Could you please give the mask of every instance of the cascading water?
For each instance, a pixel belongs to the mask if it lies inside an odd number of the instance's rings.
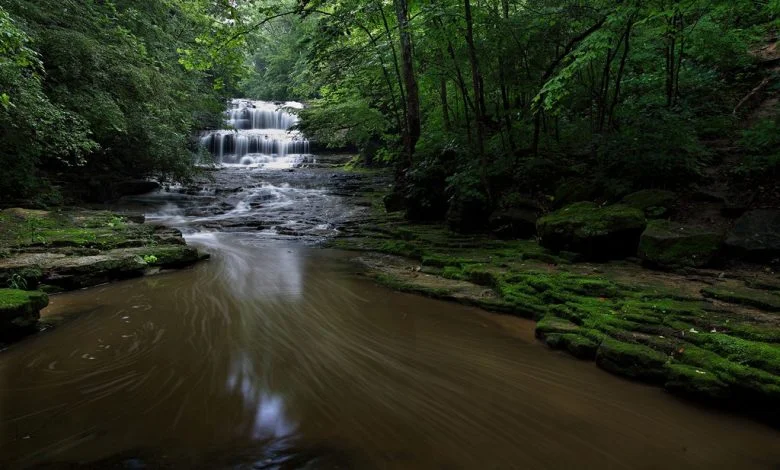
[[[297,122],[298,118],[284,109],[289,108],[302,109],[302,104],[295,102],[278,103],[240,99],[233,99],[226,113],[226,123],[229,129],[210,131],[201,136],[201,143],[214,157],[216,162],[227,165],[253,165],[274,168],[289,168],[304,162],[310,151],[309,142],[300,133],[291,129]]]

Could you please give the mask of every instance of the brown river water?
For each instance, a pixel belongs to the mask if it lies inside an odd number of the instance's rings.
[[[219,171],[216,180],[194,190],[181,188],[126,203],[143,209],[157,221],[182,228],[190,242],[212,254],[212,259],[189,269],[53,296],[44,317],[58,320],[59,326],[0,352],[0,468],[393,469],[780,469],[780,432],[759,423],[681,401],[656,388],[619,379],[583,362],[549,350],[533,338],[533,322],[387,290],[359,276],[351,254],[314,246],[359,211],[342,192],[355,182],[320,169],[287,173],[231,169]]]

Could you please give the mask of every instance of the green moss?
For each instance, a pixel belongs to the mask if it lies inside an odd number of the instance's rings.
[[[588,201],[571,205],[537,220],[537,228],[540,245],[555,250],[564,250],[582,253],[587,257],[603,259],[634,255],[639,236],[646,226],[644,212],[628,206],[618,205],[600,207]]]
[[[650,222],[640,238],[639,251],[639,256],[649,263],[663,267],[700,267],[710,264],[718,252],[722,243],[723,235],[718,233],[665,221],[656,220]]]
[[[780,345],[770,344],[747,340],[720,333],[700,333],[698,334],[688,335],[688,340],[699,346],[707,349],[733,362],[750,366],[776,374],[780,374]]]
[[[733,362],[709,350],[692,345],[688,345],[677,352],[676,357],[682,363],[698,367],[704,370],[714,372],[720,380],[728,384],[735,390],[739,390],[744,394],[763,400],[780,400],[780,377],[774,374],[745,365]]]
[[[576,358],[591,360],[595,358],[598,347],[598,343],[578,334],[550,334],[545,337],[545,343],[553,349],[557,349],[566,350]]]
[[[780,295],[771,292],[746,288],[742,288],[733,286],[729,287],[711,287],[705,288],[701,291],[704,296],[727,302],[754,307],[764,310],[774,312],[780,312]]]
[[[39,312],[48,305],[48,297],[45,293],[37,291],[27,291],[12,289],[0,289],[0,337],[4,338],[14,334],[20,330],[27,329],[35,325],[39,317]]]
[[[41,292],[10,289],[0,289],[0,312],[12,311],[29,307],[38,309],[39,310],[48,305],[48,300],[47,295]]]
[[[694,398],[703,399],[711,401],[718,401],[730,398],[731,394],[731,389],[728,384],[719,379],[717,375],[710,371],[707,371],[700,368],[678,364],[671,363],[667,365],[667,377],[664,386],[666,389],[674,393]]]
[[[644,214],[635,208],[623,205],[614,205],[602,207],[590,202],[582,202],[573,204],[539,219],[537,225],[541,236],[548,232],[554,232],[565,231],[586,237],[605,234],[615,231],[642,228],[646,225]]]
[[[465,275],[462,268],[453,266],[445,266],[441,272],[441,276],[450,279],[463,280],[467,279]]]
[[[579,330],[579,326],[567,320],[548,314],[543,317],[537,322],[535,332],[537,337],[545,337],[550,334],[571,333],[575,332]]]
[[[669,359],[667,355],[643,345],[627,343],[608,338],[599,345],[596,357],[597,364],[602,368],[615,374],[637,379],[653,382],[663,382],[666,377],[666,370],[665,366]]]
[[[755,341],[775,343],[780,343],[780,327],[777,327],[763,324],[759,325],[751,323],[746,323],[731,322],[727,323],[723,323],[721,328],[726,328],[732,336]]]
[[[201,259],[200,253],[194,248],[186,246],[158,246],[160,247],[150,248],[144,259],[147,264],[151,266],[170,267],[177,267],[189,265]],[[150,258],[147,261],[146,257]]]

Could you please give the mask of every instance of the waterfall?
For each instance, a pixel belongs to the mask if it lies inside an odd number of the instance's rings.
[[[302,104],[295,102],[278,103],[240,99],[234,99],[225,113],[226,129],[205,132],[201,137],[201,145],[210,152],[218,163],[229,165],[257,165],[282,168],[294,166],[301,163],[310,152],[309,141],[298,132],[290,129],[298,122],[297,116],[286,111],[285,108],[302,108]]]

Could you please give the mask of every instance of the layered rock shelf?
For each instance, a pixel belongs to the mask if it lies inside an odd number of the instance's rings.
[[[0,324],[0,334],[13,330],[28,330],[34,326],[38,311],[46,305],[44,292],[53,293],[93,286],[112,281],[156,273],[164,269],[185,267],[207,257],[196,249],[188,246],[178,230],[144,223],[144,216],[121,214],[105,211],[70,210],[52,211],[40,211],[14,208],[0,211],[0,285],[14,290],[0,291],[10,304],[26,296],[31,299],[30,308],[14,307],[3,313],[3,320]],[[21,294],[39,290],[40,294]]]

